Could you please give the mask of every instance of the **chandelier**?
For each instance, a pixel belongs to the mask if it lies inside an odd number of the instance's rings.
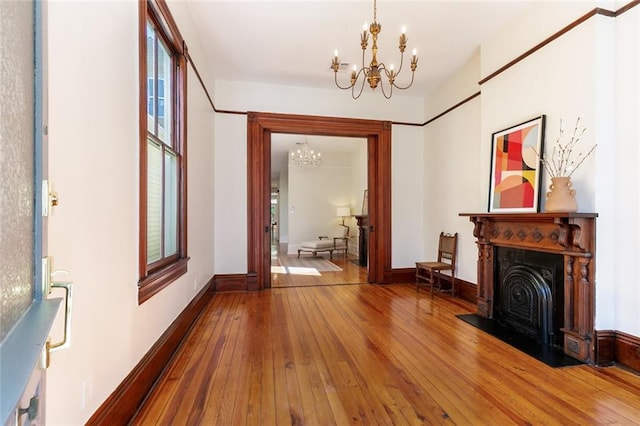
[[[298,142],[297,145],[301,146],[295,151],[291,153],[291,164],[295,165],[306,166],[319,166],[321,162],[321,152],[316,152],[312,149],[310,149],[308,144],[305,140],[305,142]]]
[[[334,72],[336,86],[343,90],[351,89],[353,99],[359,98],[362,93],[364,87],[365,81],[368,82],[370,87],[374,89],[380,84],[384,97],[390,99],[392,95],[394,87],[401,90],[407,89],[413,84],[414,76],[418,61],[416,49],[413,49],[411,61],[411,82],[406,86],[398,86],[394,80],[402,70],[404,55],[408,39],[405,33],[405,28],[403,27],[399,39],[400,61],[400,65],[396,72],[392,63],[388,67],[383,63],[378,63],[377,58],[377,54],[378,50],[377,43],[378,36],[381,31],[381,24],[377,22],[377,13],[376,0],[374,0],[374,16],[373,23],[368,27],[372,37],[372,46],[371,48],[372,58],[369,66],[365,66],[365,54],[368,43],[369,35],[367,31],[367,23],[364,24],[361,36],[362,60],[361,68],[358,70],[356,65],[354,65],[350,80],[350,84],[344,87],[339,84],[337,74],[340,66],[340,62],[337,49],[335,51],[331,67]],[[383,73],[389,84],[389,94],[387,95],[382,79]]]

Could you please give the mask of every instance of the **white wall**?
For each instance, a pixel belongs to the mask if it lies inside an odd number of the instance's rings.
[[[348,206],[350,201],[351,156],[341,153],[323,153],[322,164],[317,167],[307,167],[295,165],[289,165],[289,192],[288,205],[289,227],[289,253],[296,253],[300,242],[314,240],[321,236],[327,236],[332,237],[341,235],[337,229],[337,225],[342,221],[335,216],[337,207]]]
[[[122,381],[178,315],[213,275],[214,212],[213,207],[213,115],[192,71],[188,75],[188,225],[188,253],[191,258],[187,274],[140,306],[137,301],[138,261],[138,178],[139,171],[138,84],[138,2],[55,2],[48,3],[49,95],[49,174],[61,200],[49,222],[49,253],[53,256],[54,268],[68,270],[69,274],[57,274],[55,279],[73,281],[72,348],[52,354],[47,386],[47,423],[53,425],[83,424]],[[183,10],[184,4],[170,4],[181,29],[191,26]],[[183,32],[193,57],[201,57],[202,49],[188,31]],[[208,75],[204,62],[198,66],[201,73]]]
[[[217,114],[215,121],[215,133],[214,140],[215,150],[214,169],[215,175],[212,181],[215,193],[214,205],[215,211],[215,263],[216,267],[215,274],[235,274],[247,272],[247,131],[246,117],[241,115],[225,115]],[[217,103],[216,108],[222,108]]]
[[[349,94],[341,91],[223,81],[215,81],[215,103],[218,109],[241,111],[260,111],[276,113],[288,113],[415,122],[421,122],[424,116],[422,98],[396,95],[390,100],[384,99],[380,93],[366,93],[358,100],[352,100]],[[246,211],[247,207],[246,132],[246,116],[219,113],[216,117],[216,176],[214,181],[216,186],[216,274],[235,274],[247,272]],[[399,249],[392,245],[392,261],[394,266],[400,265],[409,266],[423,255],[418,248],[420,243],[413,233],[422,220],[422,208],[392,208],[392,239],[396,242],[395,235],[412,235],[412,242],[407,246],[403,240]],[[405,126],[392,126],[393,140],[392,157],[410,159],[415,167],[420,167],[420,159],[413,156],[423,141],[423,128],[409,128]],[[403,167],[392,167],[392,194],[403,193],[405,187],[416,186],[415,170],[409,174]],[[422,206],[421,193],[412,193],[409,205]],[[290,186],[293,178],[289,175]],[[289,242],[294,243],[290,234]],[[224,209],[217,206],[226,205]],[[421,157],[421,149],[417,157]]]
[[[620,16],[616,21],[616,72],[615,76],[616,88],[616,127],[614,161],[616,166],[612,169],[615,177],[615,184],[611,187],[615,204],[612,222],[617,225],[613,232],[609,229],[600,230],[614,234],[615,239],[614,244],[615,250],[611,250],[615,260],[614,299],[614,303],[610,310],[615,317],[615,329],[640,337],[640,286],[633,272],[640,262],[640,228],[638,222],[640,215],[640,171],[638,167],[640,163],[640,119],[640,37],[640,8],[636,8]],[[603,285],[612,285],[611,280],[607,280]],[[598,256],[602,253],[598,247]]]
[[[278,228],[280,243],[287,243],[289,240],[288,226],[289,227],[288,209],[289,199],[289,177],[288,168],[280,172],[279,191],[279,219]]]
[[[458,264],[456,273],[457,277],[473,283],[477,282],[476,264],[477,252],[472,225],[467,217],[460,217],[458,213],[486,211],[486,200],[479,196],[480,180],[484,179],[480,173],[479,138],[479,120],[480,100],[476,98],[450,113],[446,120],[435,122],[427,130],[425,155],[427,164],[434,166],[425,169],[425,226],[424,239],[426,246],[426,259],[435,259],[437,255],[437,244],[439,232],[458,233]],[[465,125],[455,125],[461,122]]]
[[[379,91],[372,92],[367,90],[358,100],[353,100],[349,93],[335,89],[316,89],[293,86],[280,86],[255,83],[240,82],[217,80],[215,84],[215,97],[214,101],[218,109],[237,111],[256,111],[324,116],[419,122],[423,117],[422,97],[406,96],[397,93],[389,100],[385,99]]]
[[[363,206],[364,192],[368,187],[368,148],[366,139],[361,139],[361,142],[357,144],[357,149],[351,153],[351,160],[352,164],[351,175],[350,200],[350,206],[352,215],[361,215],[363,211]],[[349,252],[355,254],[359,255],[359,230],[356,219],[353,217],[345,219],[345,223],[351,228],[350,234],[352,237],[349,242]]]
[[[367,139],[361,139],[361,142],[357,144],[357,149],[351,153],[351,164],[352,164],[350,181],[351,185],[350,190],[350,204],[352,215],[358,215],[362,214],[364,191],[367,187],[368,175],[368,154]]]
[[[424,208],[423,174],[425,169],[423,160],[424,144],[424,131],[423,127],[398,126],[393,125],[392,130],[392,163],[391,167],[392,171],[391,181],[392,185],[391,205],[392,237],[391,251],[392,257],[392,268],[415,267],[415,262],[424,260],[424,242],[422,238],[425,221]]]
[[[427,125],[425,130],[424,171],[424,230],[422,234],[425,247],[425,259],[435,259],[437,255],[437,240],[440,232],[458,233],[458,252],[456,276],[466,281],[477,283],[476,265],[477,251],[473,234],[473,226],[467,217],[460,217],[458,213],[486,211],[488,198],[480,193],[480,181],[485,178],[480,174],[480,166],[485,159],[480,157],[480,98],[477,97]],[[479,91],[480,53],[478,49],[461,69],[425,100],[428,117],[433,117],[475,94]]]
[[[279,208],[279,227],[280,243],[288,243],[288,253],[296,253],[300,242],[315,238],[319,235],[341,235],[342,229],[335,228],[340,221],[335,217],[336,207],[350,207],[352,214],[360,214],[363,192],[366,187],[367,163],[366,139],[358,139],[355,151],[345,153],[341,151],[329,152],[322,150],[322,164],[316,168],[307,168],[285,163],[280,171],[279,188],[280,203]],[[354,218],[347,217],[344,224],[350,227],[351,236],[357,236],[357,228]],[[357,246],[352,245],[356,238],[351,238],[350,252],[357,252]],[[293,234],[289,232],[289,217],[293,217]],[[293,181],[292,187],[294,192],[289,196],[290,175]],[[295,211],[289,210],[294,205]],[[289,235],[294,235],[291,239]]]

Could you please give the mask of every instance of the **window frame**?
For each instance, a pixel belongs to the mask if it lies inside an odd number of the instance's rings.
[[[186,125],[187,109],[186,46],[166,3],[164,0],[139,1],[139,156],[140,168],[139,185],[139,264],[138,303],[141,304],[186,273],[188,260],[187,251],[187,142]],[[177,162],[177,239],[176,253],[151,263],[147,262],[147,171],[148,151],[147,146],[150,135],[152,140],[158,142],[157,138],[148,132],[147,113],[148,101],[147,50],[147,22],[152,23],[158,37],[170,51],[173,65],[171,90],[172,94],[171,118],[172,122],[170,150],[176,154]],[[158,110],[154,105],[154,116]]]

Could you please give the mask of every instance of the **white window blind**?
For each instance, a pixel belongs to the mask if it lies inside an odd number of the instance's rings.
[[[156,143],[148,139],[148,144],[147,155],[148,159],[147,166],[147,263],[152,263],[162,258],[162,193],[162,174],[163,170],[162,157],[162,148]]]

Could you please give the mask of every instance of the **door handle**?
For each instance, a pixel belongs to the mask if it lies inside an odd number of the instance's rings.
[[[48,368],[49,353],[63,349],[69,348],[71,343],[71,320],[72,298],[72,282],[51,281],[52,276],[60,272],[68,273],[68,271],[62,270],[52,271],[52,264],[51,257],[44,257],[42,260],[42,290],[44,295],[47,296],[51,293],[52,288],[62,288],[65,292],[64,330],[63,341],[51,344],[48,340],[46,346],[46,360],[45,364]]]
[[[51,288],[62,288],[65,292],[65,302],[64,327],[63,340],[60,342],[48,344],[48,348],[49,352],[54,352],[63,349],[69,348],[71,344],[71,320],[72,298],[72,282],[51,282]]]
[[[369,230],[369,232],[374,232],[374,226],[372,225],[370,225]]]

